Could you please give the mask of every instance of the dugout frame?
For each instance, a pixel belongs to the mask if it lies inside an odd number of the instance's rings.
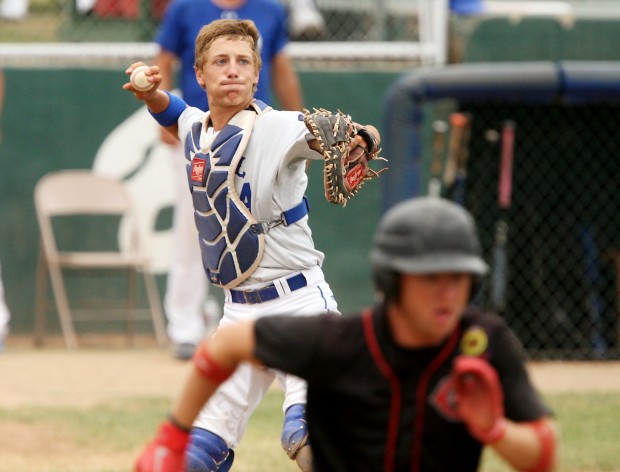
[[[611,61],[535,61],[529,62],[479,63],[456,64],[438,68],[416,70],[401,76],[385,95],[382,137],[384,154],[389,160],[390,171],[383,176],[382,212],[405,198],[426,194],[431,150],[431,123],[439,115],[447,116],[450,111],[474,109],[474,113],[496,109],[499,115],[507,108],[513,111],[552,110],[556,118],[563,109],[568,120],[579,121],[582,109],[599,109],[612,119],[607,122],[602,118],[583,127],[598,127],[583,139],[609,140],[609,154],[596,159],[606,162],[605,188],[600,189],[593,185],[588,198],[598,208],[609,205],[609,216],[594,215],[594,224],[599,233],[607,232],[603,239],[605,243],[595,247],[594,256],[584,256],[585,240],[593,241],[592,226],[584,226],[579,218],[592,217],[593,210],[578,209],[569,226],[543,228],[556,243],[560,238],[571,239],[572,245],[551,256],[555,269],[560,267],[564,274],[545,278],[545,284],[568,291],[561,284],[569,285],[568,280],[585,293],[574,295],[574,304],[551,310],[547,300],[542,300],[529,312],[521,309],[536,298],[557,297],[547,288],[544,297],[527,283],[534,277],[534,266],[539,257],[535,250],[517,256],[528,259],[520,268],[524,270],[520,287],[513,288],[513,292],[523,291],[523,296],[512,293],[512,301],[518,298],[519,309],[502,313],[535,357],[550,358],[617,358],[620,309],[620,266],[616,263],[620,249],[620,234],[614,221],[620,213],[620,199],[616,195],[620,143],[612,131],[617,128],[616,117],[620,108],[620,63]],[[492,220],[497,217],[493,198],[476,195],[465,204],[480,222],[482,243],[486,259],[490,257]],[[591,318],[585,286],[595,278],[604,299],[603,329],[572,321],[564,327],[558,319],[567,313],[578,320]],[[523,231],[529,223],[523,215],[513,212],[513,217],[521,218],[513,249],[515,253],[533,245],[531,239],[542,226],[534,226],[531,230]],[[541,161],[528,164],[528,173],[544,172],[536,167],[546,159],[536,154],[528,157]],[[497,187],[483,188],[479,185],[471,191],[494,193]],[[476,177],[497,171],[490,168],[482,169],[478,166]],[[576,151],[568,157],[571,164],[580,158]],[[553,208],[564,216],[573,209]],[[524,132],[518,139],[532,139],[524,130],[526,123],[522,123]],[[556,250],[550,243],[545,242],[548,254]],[[548,338],[541,342],[539,334],[547,330]],[[553,206],[563,201],[554,194]],[[549,324],[535,317],[550,318]],[[592,165],[588,162],[580,165],[579,169]],[[604,342],[594,341],[595,337],[605,338]],[[556,159],[555,165],[562,165],[562,159]],[[584,159],[592,159],[591,155],[584,153]],[[606,217],[605,228],[600,224]]]
[[[399,165],[398,172],[391,172],[382,179],[384,188],[383,210],[388,208],[404,198],[421,194],[426,174],[422,161],[423,155],[429,145],[424,138],[424,125],[428,118],[427,105],[444,100],[453,100],[456,104],[461,101],[476,102],[499,100],[510,103],[562,104],[581,103],[620,102],[620,62],[608,61],[535,61],[529,62],[452,64],[437,68],[420,69],[403,75],[388,91],[384,99],[384,105],[382,142],[386,157],[391,155],[391,165]]]

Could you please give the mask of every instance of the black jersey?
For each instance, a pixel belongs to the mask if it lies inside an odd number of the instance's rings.
[[[256,324],[256,357],[268,366],[285,371],[306,379],[308,384],[307,418],[314,458],[315,472],[356,472],[372,471],[465,472],[477,470],[483,445],[472,437],[454,412],[454,395],[447,382],[455,356],[462,354],[484,357],[497,371],[504,391],[506,417],[515,421],[532,421],[550,414],[531,385],[525,367],[525,354],[521,344],[499,316],[469,309],[463,316],[458,328],[440,347],[409,350],[396,345],[389,331],[383,306],[357,315],[296,317],[279,316],[260,318]]]

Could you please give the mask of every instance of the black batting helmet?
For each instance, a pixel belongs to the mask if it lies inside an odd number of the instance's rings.
[[[447,272],[463,272],[478,276],[484,275],[489,268],[481,256],[481,250],[476,225],[471,215],[459,205],[441,198],[421,197],[404,201],[391,208],[382,218],[375,233],[374,244],[370,257],[376,287],[388,299],[396,299],[398,295],[398,278],[401,273],[416,274]]]

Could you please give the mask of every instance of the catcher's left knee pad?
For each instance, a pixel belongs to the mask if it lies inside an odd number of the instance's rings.
[[[209,431],[198,428],[192,428],[190,439],[186,449],[186,472],[227,472],[232,465],[234,458],[234,453],[232,449],[229,449],[225,441],[219,436]]]
[[[305,404],[294,404],[286,410],[281,438],[281,442],[284,449],[290,458],[294,459],[301,448],[309,443],[309,433],[305,416]]]

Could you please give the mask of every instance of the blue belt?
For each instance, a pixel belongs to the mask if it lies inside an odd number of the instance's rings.
[[[233,303],[248,304],[255,304],[277,299],[279,295],[274,284],[273,283],[269,285],[261,288],[260,289],[238,290],[231,289],[230,292]],[[285,280],[286,281],[291,292],[307,286],[307,281],[304,275],[300,273]]]

